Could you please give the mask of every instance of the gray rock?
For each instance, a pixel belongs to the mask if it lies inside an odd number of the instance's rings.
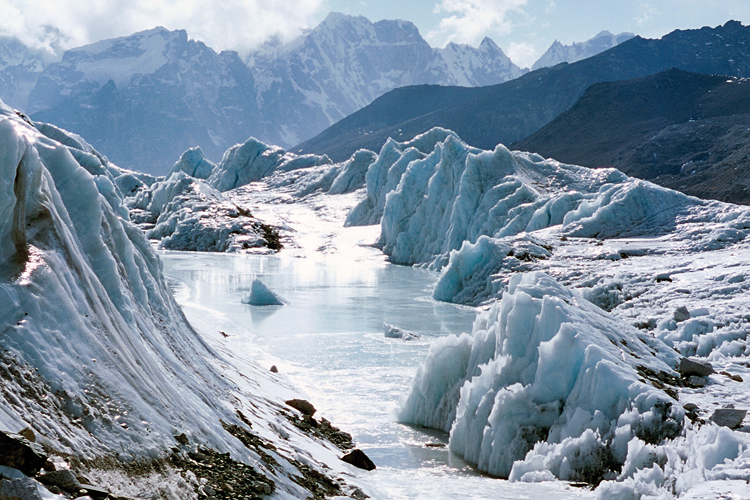
[[[77,492],[81,487],[75,475],[71,470],[64,469],[62,470],[50,471],[38,477],[39,481],[47,485],[52,485],[57,486],[65,490],[73,492]]]
[[[703,387],[705,386],[707,382],[706,378],[697,376],[695,375],[691,375],[687,380],[688,385],[692,387]]]
[[[674,312],[673,317],[676,322],[679,322],[684,321],[690,318],[690,313],[688,309],[684,306],[682,306],[677,308]]]
[[[731,408],[722,408],[716,410],[710,418],[710,420],[720,426],[723,426],[732,429],[740,427],[745,416],[746,416],[747,410],[743,410]]]
[[[274,492],[273,491],[273,487],[269,484],[260,481],[256,481],[252,483],[252,488],[264,494],[269,495]]]
[[[36,442],[36,438],[35,434],[31,428],[30,427],[26,427],[19,432],[19,434],[33,443]]]
[[[690,412],[694,412],[698,410],[699,409],[698,405],[697,405],[693,403],[688,403],[683,406],[683,407],[686,411]]]
[[[24,477],[25,478],[4,479],[0,480],[0,499],[7,500],[42,500],[37,488],[37,483],[30,478]]]
[[[42,448],[38,444],[34,443],[19,435],[6,433],[0,431],[0,464],[9,467],[17,469],[29,476],[35,475],[44,465],[47,459]]]
[[[355,499],[356,500],[365,500],[369,498],[371,498],[366,494],[359,488],[355,487],[350,493],[350,497]]]
[[[183,445],[188,445],[189,443],[189,439],[184,432],[180,434],[175,436],[175,440],[179,443]]]
[[[687,358],[682,358],[677,371],[684,377],[689,377],[693,375],[701,377],[705,377],[715,372],[711,364],[707,363],[694,361]]]

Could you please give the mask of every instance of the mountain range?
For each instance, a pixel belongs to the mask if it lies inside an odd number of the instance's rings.
[[[485,37],[477,47],[453,43],[441,48],[431,48],[411,22],[395,20],[372,22],[363,17],[332,13],[320,24],[289,43],[273,38],[252,53],[241,56],[232,50],[218,53],[200,41],[190,40],[186,31],[157,28],[53,54],[32,49],[13,38],[0,38],[0,98],[39,121],[51,122],[88,138],[92,144],[121,166],[163,175],[185,149],[199,145],[207,156],[217,161],[228,147],[252,137],[288,148],[308,139],[387,92],[406,85],[429,84],[445,86],[482,87],[514,79],[529,71],[516,66],[491,39]],[[588,57],[626,39],[630,34],[612,35],[604,31],[591,40],[566,46],[555,42],[536,65],[546,65]]]
[[[591,84],[649,76],[674,67],[690,72],[750,77],[750,28],[736,21],[730,21],[722,26],[692,30],[677,30],[659,39],[633,38],[597,55],[574,63],[536,70],[508,82],[480,88],[417,86],[399,88],[377,99],[373,103],[342,120],[312,139],[292,148],[297,153],[327,154],[334,160],[346,158],[359,148],[378,150],[389,136],[402,142],[436,126],[451,129],[470,145],[490,150],[498,143],[510,144],[529,136],[571,107]]]
[[[524,73],[488,37],[477,47],[451,44],[441,49],[430,47],[411,22],[386,20],[373,23],[364,18],[331,13],[321,24],[290,43],[272,40],[244,58],[232,50],[218,53],[200,41],[190,40],[186,31],[158,28],[65,51],[60,61],[48,65],[39,73],[26,101],[21,97],[9,102],[25,105],[23,110],[35,120],[53,123],[86,137],[118,165],[153,173],[165,173],[185,149],[199,145],[208,157],[217,160],[227,148],[252,136],[269,143],[288,147],[309,138],[395,87],[422,83],[475,86],[489,85],[518,77]],[[0,87],[8,95],[12,89]]]
[[[14,37],[0,36],[0,98],[7,104],[15,108],[23,110],[27,108],[29,94],[33,88],[39,76],[47,66],[55,60],[54,54],[48,54],[42,51],[30,48]]]

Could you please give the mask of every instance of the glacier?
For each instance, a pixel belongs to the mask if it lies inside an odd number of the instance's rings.
[[[314,479],[305,483],[298,479],[348,474],[335,446],[308,435],[293,424],[283,402],[295,393],[270,373],[241,356],[222,354],[191,327],[168,289],[159,260],[141,231],[130,222],[119,185],[148,181],[108,163],[75,136],[50,126],[45,131],[68,144],[48,137],[17,112],[0,103],[0,290],[2,402],[0,406],[0,428],[14,432],[30,426],[41,446],[71,462],[76,471],[122,495],[194,499],[203,488],[193,473],[176,465],[189,463],[187,452],[224,453],[267,478],[265,485],[280,498],[300,498],[316,488]],[[352,489],[343,482],[336,491]]]
[[[30,424],[48,446],[79,457],[93,478],[111,477],[95,465],[102,456],[156,462],[164,459],[180,434],[271,473],[261,451],[244,446],[228,429],[244,428],[243,415],[251,415],[252,431],[276,448],[271,456],[284,468],[276,484],[281,497],[295,498],[303,491],[290,477],[306,466],[346,481],[346,492],[357,482],[337,460],[336,450],[301,433],[279,409],[294,392],[260,367],[227,350],[215,339],[195,333],[174,301],[147,237],[166,249],[230,252],[275,252],[311,259],[310,280],[320,269],[317,256],[337,260],[356,246],[343,246],[342,234],[370,234],[391,263],[415,265],[435,281],[428,309],[443,301],[475,306],[479,312],[470,333],[437,334],[385,317],[358,341],[385,340],[390,350],[426,348],[427,338],[436,337],[399,405],[398,420],[447,432],[449,450],[486,472],[520,483],[560,480],[594,485],[597,498],[688,497],[710,490],[739,491],[750,477],[748,426],[733,430],[710,423],[709,414],[731,401],[741,407],[750,404],[746,304],[750,287],[746,237],[750,228],[748,208],[701,200],[634,179],[612,169],[592,170],[497,146],[492,152],[469,147],[450,130],[434,129],[408,142],[388,141],[379,152],[361,150],[341,164],[319,155],[297,155],[253,138],[229,148],[220,162],[212,163],[198,147],[186,151],[163,179],[119,169],[76,135],[47,124],[31,124],[21,115],[3,106],[2,196],[0,312],[7,319],[2,353],[5,404],[0,407],[0,424],[13,431]],[[292,325],[282,314],[302,307],[292,302],[285,308],[253,308],[253,322]],[[717,372],[694,380],[678,372],[682,358],[712,363]],[[157,486],[176,498],[189,489],[177,470]],[[362,248],[345,260],[353,269],[368,259],[385,266]],[[135,494],[139,482],[120,478],[122,493]],[[257,297],[276,298],[258,285]]]

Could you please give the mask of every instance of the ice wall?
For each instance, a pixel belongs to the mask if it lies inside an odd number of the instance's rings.
[[[117,451],[125,456],[157,454],[173,443],[173,434],[179,427],[226,448],[227,437],[217,419],[226,413],[216,395],[231,389],[211,365],[216,356],[190,328],[165,285],[157,259],[142,234],[121,215],[122,203],[105,166],[96,156],[45,137],[3,104],[0,108],[0,172],[1,276],[0,290],[3,396],[0,425],[14,432],[29,424],[53,446],[86,455]]]
[[[473,333],[439,339],[434,343],[399,407],[400,421],[450,431],[450,449],[492,475],[528,480],[541,476],[594,482],[615,473],[625,461],[630,440],[637,438],[654,444],[679,435],[683,427],[684,412],[673,396],[664,392],[654,374],[672,374],[679,355],[667,346],[573,294],[544,273],[535,272],[514,275],[503,298],[475,321]]]
[[[681,229],[680,238],[696,240],[695,249],[736,242],[743,237],[729,226],[723,235],[702,233],[702,229],[689,227],[710,220],[727,222],[737,218],[741,211],[717,202],[704,201],[639,180],[630,178],[614,169],[594,169],[562,164],[533,154],[511,151],[499,144],[493,151],[483,151],[467,146],[454,134],[441,131],[431,150],[411,148],[391,140],[383,148],[377,160],[370,166],[366,177],[367,197],[351,210],[347,218],[347,225],[381,224],[379,243],[392,262],[403,264],[432,262],[438,258],[442,266],[449,252],[460,249],[464,242],[475,243],[481,235],[500,239],[555,226],[566,236],[602,238],[667,235]]]
[[[382,217],[387,194],[396,189],[403,174],[412,161],[424,158],[427,154],[435,149],[436,145],[450,137],[458,137],[451,131],[436,127],[427,132],[415,137],[412,141],[398,142],[389,138],[383,146],[376,160],[370,164],[365,177],[366,197],[350,211],[345,222],[345,226],[356,226],[378,224]]]

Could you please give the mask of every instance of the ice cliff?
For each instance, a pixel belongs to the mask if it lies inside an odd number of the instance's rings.
[[[377,244],[393,263],[426,265],[444,271],[433,293],[436,299],[473,305],[500,295],[512,273],[543,268],[535,263],[551,257],[553,244],[569,239],[589,238],[599,242],[627,238],[661,238],[662,242],[655,249],[641,248],[639,254],[665,251],[664,246],[668,241],[672,252],[699,252],[723,248],[743,240],[750,227],[750,213],[746,208],[695,198],[627,176],[614,169],[594,169],[565,164],[533,154],[509,150],[500,144],[492,152],[466,146],[453,132],[435,129],[409,143],[387,142],[369,168],[366,177],[366,196],[348,213],[347,225],[380,224],[382,230]],[[602,259],[621,259],[633,253],[608,250],[604,247],[591,253]]]

